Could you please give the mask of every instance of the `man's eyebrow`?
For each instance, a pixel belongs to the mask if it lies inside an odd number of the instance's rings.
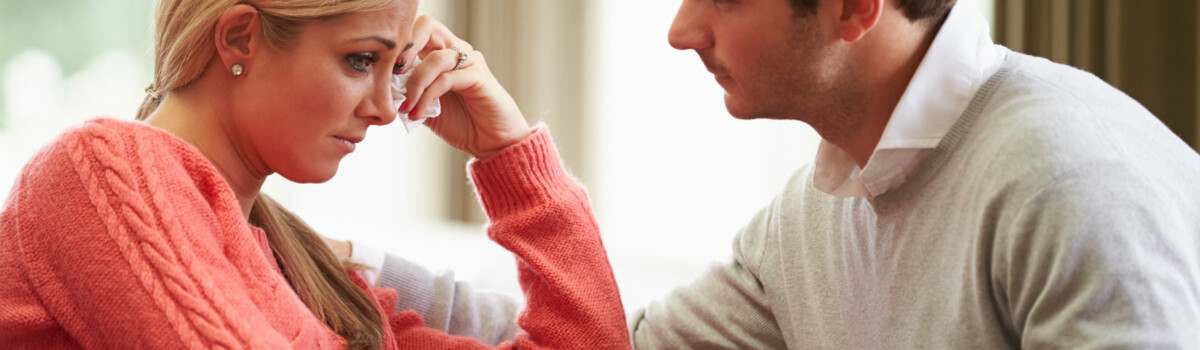
[[[410,49],[414,46],[414,43],[410,42],[400,51],[403,52],[404,52]]]
[[[396,47],[396,43],[394,41],[390,40],[377,36],[370,36],[366,37],[363,37],[350,40],[350,42],[356,42],[370,40],[374,40],[378,41],[382,43],[390,50],[394,49]],[[410,46],[413,44],[409,44]]]

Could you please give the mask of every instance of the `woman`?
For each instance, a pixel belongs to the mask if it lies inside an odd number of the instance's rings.
[[[411,114],[441,97],[444,114],[425,123],[452,146],[472,154],[471,175],[489,219],[488,236],[517,255],[528,306],[517,321],[522,331],[502,348],[629,348],[619,296],[584,191],[563,171],[546,128],[529,128],[514,103],[488,70],[482,56],[431,19],[414,20],[416,0],[164,0],[158,5],[155,34],[155,80],[135,122],[99,118],[65,132],[30,161],[13,189],[0,220],[0,348],[151,348],[262,348],[444,349],[488,347],[475,339],[448,335],[424,326],[419,313],[393,310],[395,290],[372,287],[338,258],[307,225],[258,190],[272,172],[296,182],[324,182],[333,176],[342,157],[353,151],[369,126],[390,124],[396,117],[389,85],[394,74],[412,72],[400,113]]]

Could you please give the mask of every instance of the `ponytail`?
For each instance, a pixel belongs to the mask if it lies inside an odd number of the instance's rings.
[[[268,196],[260,193],[257,197],[250,214],[250,223],[264,229],[272,251],[282,270],[284,275],[300,298],[315,314],[334,330],[346,338],[349,348],[379,349],[383,343],[382,317],[370,299],[351,280],[345,271],[347,264],[339,260],[312,228],[293,213],[284,208]]]
[[[149,116],[152,113],[156,110],[161,101],[161,97],[158,92],[153,89],[153,87],[148,87],[146,90],[147,95],[139,107],[135,119],[141,121],[146,120]]]

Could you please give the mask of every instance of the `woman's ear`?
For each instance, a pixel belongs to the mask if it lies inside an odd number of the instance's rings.
[[[254,7],[246,4],[238,4],[227,9],[219,16],[215,27],[214,38],[217,53],[227,71],[236,64],[247,66],[257,51],[261,48],[262,40],[260,29],[260,14]]]

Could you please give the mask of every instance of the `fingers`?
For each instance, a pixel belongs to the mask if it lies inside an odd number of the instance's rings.
[[[413,63],[421,50],[425,47],[429,40],[433,30],[432,22],[437,22],[425,15],[417,16],[414,22],[412,36],[412,42],[413,46],[402,53],[401,60],[407,63],[402,73],[413,69]]]
[[[459,70],[452,70],[458,62],[458,52],[450,49],[444,49],[430,53],[421,64],[417,66],[407,81],[405,99],[417,103],[409,103],[404,106],[408,109],[399,112],[411,116],[415,115],[414,111],[420,111],[434,99],[449,91],[457,90],[431,90],[438,81],[449,75],[450,84],[470,76],[462,73],[475,64],[473,58],[482,59],[482,55],[478,52],[466,52],[468,57]],[[458,85],[451,84],[449,85],[440,85],[436,88],[452,88]]]
[[[424,110],[437,99],[452,91],[457,91],[465,89],[478,82],[478,79],[473,79],[470,75],[474,73],[461,70],[456,70],[442,74],[427,87],[415,105],[413,111],[419,111]],[[416,113],[409,113],[410,120],[414,118]]]
[[[403,59],[407,62],[414,62],[417,57],[421,57],[425,60],[428,60],[427,56],[433,52],[453,47],[457,47],[467,52],[473,51],[472,45],[460,39],[456,36],[444,25],[431,17],[425,15],[421,15],[415,20],[412,35],[412,41],[413,47],[403,54]],[[406,72],[411,69],[415,69],[409,64],[402,72]]]
[[[443,24],[431,18],[429,18],[422,24],[427,27],[427,34],[428,38],[422,46],[417,47],[414,42],[414,47],[416,47],[423,57],[431,52],[444,49],[455,46],[466,51],[471,51],[473,50],[470,44],[459,38]]]

